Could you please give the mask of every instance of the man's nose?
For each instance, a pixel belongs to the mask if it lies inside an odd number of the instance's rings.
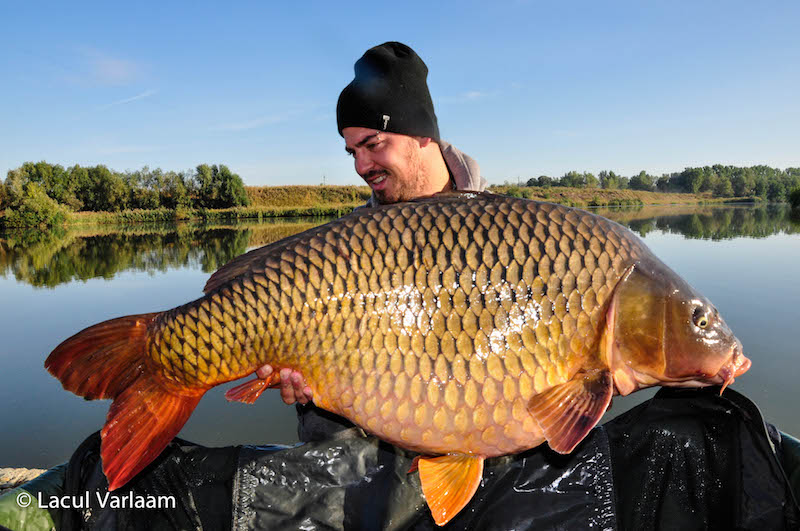
[[[364,176],[371,169],[373,164],[371,158],[366,154],[355,154],[355,170],[359,175]]]

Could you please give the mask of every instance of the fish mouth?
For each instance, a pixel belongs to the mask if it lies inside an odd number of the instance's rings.
[[[737,341],[733,348],[733,352],[730,361],[721,367],[714,380],[714,384],[722,384],[720,396],[729,385],[735,381],[735,377],[742,375],[750,368],[752,363],[750,359],[743,355],[741,342]]]
[[[615,371],[614,376],[618,394],[626,395],[633,391],[655,385],[660,385],[666,387],[673,387],[696,388],[721,385],[720,395],[728,386],[734,382],[735,378],[745,373],[751,366],[751,360],[744,355],[741,343],[737,340],[731,350],[727,361],[715,372],[703,372],[687,377],[678,377],[674,378],[650,375],[628,368],[622,371]],[[619,382],[632,382],[620,390]]]

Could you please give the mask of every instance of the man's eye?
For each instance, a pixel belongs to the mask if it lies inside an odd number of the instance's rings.
[[[348,156],[353,157],[354,157],[354,152],[350,151],[348,151],[347,154]]]
[[[371,150],[369,151],[374,151],[380,144],[380,142],[374,142],[376,143],[371,143],[366,145],[367,149]]]

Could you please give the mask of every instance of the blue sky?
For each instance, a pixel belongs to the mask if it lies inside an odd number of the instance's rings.
[[[353,64],[367,48],[392,39],[412,45],[428,65],[430,86],[443,138],[477,159],[491,184],[543,175],[559,176],[570,170],[598,172],[606,168],[628,176],[643,169],[655,175],[704,164],[800,166],[800,41],[796,33],[800,2],[729,1],[539,2],[518,0],[489,2],[233,2],[229,5],[201,2],[1,2],[0,16],[0,176],[26,161],[45,160],[65,166],[103,164],[120,171],[148,166],[185,171],[200,163],[224,163],[251,185],[360,183],[336,130],[335,105],[339,92],[353,77]]]

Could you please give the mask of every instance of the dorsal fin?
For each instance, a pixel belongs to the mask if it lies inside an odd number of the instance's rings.
[[[410,201],[407,203],[445,202],[443,201],[459,201],[475,199],[488,199],[497,198],[499,195],[486,191],[481,192],[475,191],[469,191],[451,190],[453,191],[440,192],[430,196],[422,197]],[[402,203],[396,203],[395,205],[402,205]]]
[[[318,226],[250,251],[235,258],[213,273],[202,290],[207,294],[217,289],[231,280],[253,269],[254,265],[263,262],[268,255],[274,253],[279,253],[281,249],[291,246],[299,240],[308,236],[312,233],[320,231],[322,226]]]

